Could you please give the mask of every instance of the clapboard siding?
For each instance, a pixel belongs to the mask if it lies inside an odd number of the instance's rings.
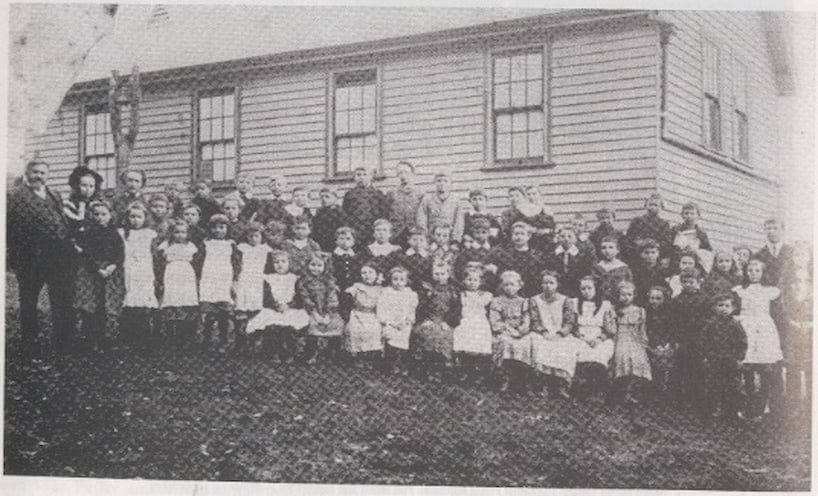
[[[733,81],[733,56],[748,67],[748,115],[750,126],[750,167],[753,172],[778,179],[778,173],[775,167],[777,153],[775,145],[780,135],[774,75],[769,62],[762,20],[759,14],[754,12],[724,12],[664,11],[660,15],[676,27],[667,48],[666,116],[665,133],[670,137],[697,145],[702,144],[702,39],[713,40],[719,48],[720,59],[720,100],[722,111],[723,152],[729,157],[733,157],[735,116]]]
[[[77,166],[79,155],[79,120],[80,110],[78,104],[65,104],[50,120],[44,133],[37,136],[27,136],[25,150],[26,156],[36,156],[45,160],[50,164],[49,184],[57,191],[64,195],[68,193],[67,179],[72,169]]]
[[[191,178],[192,152],[192,92],[186,91],[147,93],[140,105],[140,126],[136,144],[131,160],[132,165],[143,168],[148,176],[146,191],[151,192],[161,191],[167,182],[172,181],[189,182]]]
[[[702,209],[702,224],[710,233],[714,243],[726,247],[739,243],[759,244],[762,240],[761,219],[779,212],[778,188],[774,182],[778,180],[776,148],[780,128],[775,104],[777,93],[767,52],[761,17],[751,12],[715,12],[667,11],[659,14],[676,27],[667,46],[665,94],[666,106],[663,135],[670,140],[661,142],[658,174],[659,188],[665,197],[670,216],[677,217],[682,204],[689,200],[698,202]],[[702,42],[705,37],[718,45],[720,54],[719,94],[722,111],[723,160],[730,161],[734,154],[734,98],[732,58],[736,57],[748,66],[748,114],[750,126],[750,167],[738,163],[731,166],[689,150],[702,150],[703,91],[702,86]],[[688,149],[674,145],[682,142]]]
[[[686,152],[671,144],[663,143],[660,148],[661,163],[660,178],[660,190],[665,200],[665,207],[671,217],[678,218],[682,204],[688,201],[697,201],[702,211],[701,224],[708,232],[716,247],[729,248],[738,244],[760,245],[763,241],[762,220],[778,212],[780,198],[778,189],[767,183],[743,174],[739,174],[721,164]]]

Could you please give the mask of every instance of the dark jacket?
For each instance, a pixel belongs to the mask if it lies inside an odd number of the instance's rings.
[[[362,246],[371,242],[374,221],[380,218],[389,218],[389,203],[385,194],[373,186],[365,187],[357,185],[344,194],[342,206],[348,217],[350,224],[356,231],[358,245]]]
[[[7,261],[10,268],[15,271],[28,271],[38,264],[46,270],[50,268],[64,268],[65,263],[73,254],[61,198],[46,187],[46,198],[42,199],[26,185],[20,185],[12,192],[7,201]]]
[[[702,359],[710,361],[721,361],[734,364],[737,368],[737,362],[744,359],[747,348],[747,338],[743,328],[736,318],[732,316],[713,315],[705,321],[699,336],[697,348]]]

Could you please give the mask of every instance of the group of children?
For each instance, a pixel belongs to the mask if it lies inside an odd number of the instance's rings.
[[[411,225],[396,236],[381,198],[373,192],[371,209],[359,197],[354,209],[342,209],[330,187],[319,191],[322,206],[312,215],[304,188],[292,189],[292,203],[284,202],[286,184],[282,177],[270,181],[271,199],[254,199],[252,175],[238,175],[235,191],[216,201],[206,180],[193,183],[190,202],[180,200],[180,186],[172,182],[162,194],[144,195],[145,173],[127,170],[123,175],[123,190],[108,204],[78,167],[66,209],[72,213],[77,258],[76,295],[80,335],[95,346],[118,340],[137,347],[156,341],[267,356],[281,362],[349,359],[358,367],[381,367],[396,374],[416,373],[435,381],[457,378],[524,394],[605,398],[609,401],[637,403],[650,388],[703,407],[707,413],[758,418],[781,404],[782,360],[786,359],[787,391],[810,387],[812,261],[808,245],[782,246],[782,222],[772,219],[765,223],[769,246],[756,254],[746,247],[714,252],[706,233],[698,226],[699,208],[691,203],[682,207],[683,222],[674,228],[661,215],[661,197],[652,194],[645,202],[646,213],[632,221],[626,234],[615,229],[612,209],[597,211],[598,226],[589,233],[581,215],[559,228],[544,210],[538,188],[510,188],[511,207],[496,217],[485,211],[486,195],[478,189],[468,195],[472,209],[464,215],[461,239],[451,240],[453,225],[439,222],[429,230]],[[379,212],[363,237],[354,213],[370,216]]]

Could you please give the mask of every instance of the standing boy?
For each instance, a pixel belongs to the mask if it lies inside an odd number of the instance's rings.
[[[385,194],[371,184],[372,180],[371,171],[364,167],[357,167],[354,172],[355,186],[344,194],[342,206],[348,217],[351,227],[355,228],[357,239],[357,245],[362,246],[369,244],[372,240],[374,221],[380,218],[388,218],[388,201]]]

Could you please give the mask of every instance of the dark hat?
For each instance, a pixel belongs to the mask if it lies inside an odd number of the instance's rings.
[[[79,187],[80,180],[82,177],[89,176],[93,177],[98,191],[103,181],[103,179],[100,174],[86,166],[78,166],[73,170],[69,176],[68,181],[70,188],[75,189]]]

